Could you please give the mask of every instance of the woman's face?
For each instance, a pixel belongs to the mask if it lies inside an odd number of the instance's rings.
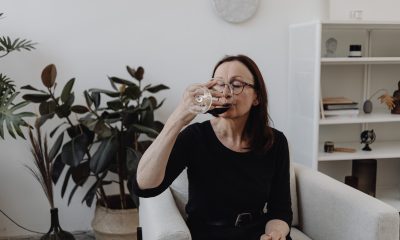
[[[233,94],[233,103],[229,110],[225,113],[218,115],[221,117],[235,119],[233,118],[247,117],[250,111],[251,107],[258,104],[257,96],[255,90],[250,86],[244,86],[243,91],[239,94]],[[227,62],[221,64],[215,71],[214,78],[218,78],[224,81],[225,83],[230,84],[235,81],[239,81],[253,85],[254,85],[254,80],[252,75],[248,68],[242,63],[238,61],[233,61]]]

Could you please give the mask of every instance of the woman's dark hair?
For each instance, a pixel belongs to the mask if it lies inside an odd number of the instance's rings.
[[[214,76],[216,69],[222,64],[226,62],[238,61],[245,65],[248,68],[252,75],[254,80],[254,89],[257,95],[258,102],[259,102],[256,106],[252,106],[244,131],[245,131],[245,136],[249,138],[250,144],[250,149],[258,153],[264,153],[269,150],[273,143],[274,139],[272,128],[270,126],[270,117],[268,111],[268,97],[266,87],[261,73],[258,67],[254,61],[250,58],[244,55],[239,55],[235,56],[226,56],[216,64],[213,71],[212,76]]]

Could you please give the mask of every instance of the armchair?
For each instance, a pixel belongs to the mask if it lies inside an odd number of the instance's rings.
[[[360,239],[365,240],[399,240],[399,214],[396,209],[372,197],[350,187],[323,174],[298,164],[292,163],[291,170],[291,192],[292,198],[293,220],[291,231],[292,240],[335,240],[339,239],[346,240]],[[189,229],[184,222],[186,217],[184,209],[187,199],[187,179],[185,170],[166,191],[154,198],[140,198],[139,221],[142,228],[144,240],[191,240]]]

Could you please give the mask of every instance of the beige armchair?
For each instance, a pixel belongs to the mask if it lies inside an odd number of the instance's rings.
[[[319,240],[394,240],[399,240],[399,214],[396,209],[374,198],[352,188],[321,173],[297,164],[292,164],[291,171],[291,187],[293,218],[293,225],[291,229],[292,240],[306,240],[310,239]],[[174,181],[171,187],[155,198],[140,198],[139,218],[144,240],[190,240],[191,238],[189,230],[185,223],[185,214],[184,209],[188,196],[186,170]]]

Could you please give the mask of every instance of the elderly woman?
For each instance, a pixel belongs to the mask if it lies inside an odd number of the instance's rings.
[[[197,116],[190,109],[193,97],[192,87],[187,89],[181,102],[168,119],[162,131],[142,157],[138,167],[134,189],[140,197],[151,197],[162,193],[186,167],[189,181],[189,199],[186,207],[187,221],[193,240],[247,240],[251,239],[272,240],[291,239],[289,235],[292,218],[289,176],[289,155],[287,141],[283,133],[271,127],[269,122],[267,93],[263,78],[255,62],[245,55],[227,56],[216,64],[212,77],[223,85],[224,89],[230,89],[231,94],[225,94],[213,103],[213,107],[218,107],[229,100],[231,108],[208,121],[192,124],[181,130]],[[203,85],[208,87],[214,83],[209,82]]]

